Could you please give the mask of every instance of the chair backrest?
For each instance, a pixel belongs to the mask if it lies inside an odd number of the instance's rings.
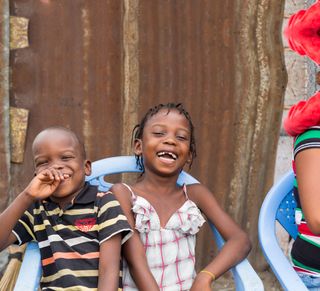
[[[112,157],[103,159],[92,163],[92,174],[85,179],[91,184],[98,186],[99,190],[106,191],[112,186],[112,183],[108,182],[108,175],[124,173],[130,173],[141,172],[141,170],[137,167],[135,157],[133,156],[120,156],[116,157]],[[235,286],[237,291],[262,291],[264,290],[262,282],[250,264],[247,259],[245,259],[231,269],[234,279]],[[32,290],[37,290],[39,283],[39,276],[36,278],[29,276],[28,269],[33,269],[38,270],[37,274],[39,274],[41,270],[39,251],[37,248],[37,256],[25,256],[29,260],[23,260],[22,265],[23,273],[20,272],[18,278],[16,286],[22,286],[26,280],[32,282],[32,288],[26,289],[14,289],[18,291],[21,290],[27,291]],[[194,178],[185,172],[181,172],[178,181],[178,185],[200,183]],[[223,246],[224,240],[216,229],[213,224],[209,222],[211,228],[216,242],[219,249]],[[32,242],[32,251],[34,251],[34,245]]]
[[[100,190],[105,191],[109,189],[112,185],[112,183],[106,182],[105,177],[112,174],[129,173],[138,173],[142,171],[139,168],[136,163],[136,160],[134,156],[118,156],[116,157],[112,157],[99,160],[92,163],[92,174],[85,179],[91,184],[98,186]],[[182,171],[179,177],[178,182],[179,185],[186,184],[190,184],[199,183],[195,178],[183,171]]]
[[[298,232],[297,226],[295,222],[295,209],[297,205],[297,203],[294,196],[293,189],[291,189],[285,196],[280,203],[279,207],[278,207],[276,215],[276,219],[283,227],[293,239],[296,239]]]
[[[266,196],[261,207],[259,216],[258,231],[260,244],[265,257],[283,288],[291,291],[295,290],[299,291],[308,290],[292,267],[288,259],[283,252],[276,237],[276,222],[277,220],[294,239],[297,235],[297,226],[295,225],[294,212],[296,202],[293,195],[294,175],[292,171],[290,171],[272,187]]]

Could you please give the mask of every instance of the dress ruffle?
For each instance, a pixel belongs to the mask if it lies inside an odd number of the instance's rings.
[[[154,211],[149,207],[151,206],[147,207],[140,197],[137,197],[134,202],[133,205],[132,210],[135,215],[135,228],[141,233],[146,233],[150,232],[151,226],[151,215],[150,211]]]
[[[187,201],[188,206],[186,210],[178,213],[180,214],[181,220],[182,223],[180,225],[176,227],[176,230],[178,230],[182,232],[182,233],[194,235],[198,232],[205,221],[205,220],[201,214],[200,210],[198,208],[194,203],[189,200],[190,201]]]
[[[166,224],[165,229],[175,230],[185,234],[195,235],[198,232],[205,221],[199,209],[191,200],[187,200],[170,218]],[[158,216],[156,212],[147,200],[142,197],[137,196],[133,204],[132,210],[135,215],[135,219],[136,223],[135,228],[141,233],[148,233],[152,230],[160,230],[161,228],[160,222]],[[158,223],[152,223],[151,216],[152,214],[158,217]]]

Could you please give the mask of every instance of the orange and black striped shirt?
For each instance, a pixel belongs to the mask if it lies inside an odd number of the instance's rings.
[[[73,202],[64,209],[61,209],[58,204],[49,199],[39,202],[34,203],[24,214],[15,226],[13,232],[17,238],[19,245],[33,240],[38,241],[41,255],[43,274],[41,281],[41,286],[42,290],[96,290],[98,285],[99,253],[99,248],[100,244],[120,232],[122,236],[122,242],[126,241],[132,233],[130,226],[120,207],[119,203],[111,192],[98,192],[97,188],[86,183],[83,189],[76,197]],[[119,288],[121,288],[121,278],[119,275]]]

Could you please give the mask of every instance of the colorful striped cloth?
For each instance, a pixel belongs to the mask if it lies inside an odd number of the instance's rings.
[[[295,213],[295,219],[298,226],[298,236],[293,245],[291,252],[291,257],[294,267],[297,272],[318,277],[320,277],[320,236],[313,234],[310,230],[305,220],[299,198],[299,190],[296,179],[295,177],[294,188],[294,194],[297,201],[297,207]],[[310,128],[302,134],[297,136],[294,143],[294,148],[293,155],[295,159],[297,154],[304,150],[315,148],[320,148],[320,126],[315,126]],[[295,164],[293,158],[293,169],[295,173]],[[320,212],[320,205],[319,210]]]

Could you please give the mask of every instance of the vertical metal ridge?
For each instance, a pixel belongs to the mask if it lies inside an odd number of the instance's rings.
[[[125,155],[132,154],[131,141],[131,134],[133,126],[138,123],[139,90],[139,49],[138,45],[139,41],[138,20],[139,0],[124,0],[123,38],[124,58],[124,78],[123,83],[124,91],[124,95],[122,99],[122,117],[123,121],[121,150],[121,154]]]

